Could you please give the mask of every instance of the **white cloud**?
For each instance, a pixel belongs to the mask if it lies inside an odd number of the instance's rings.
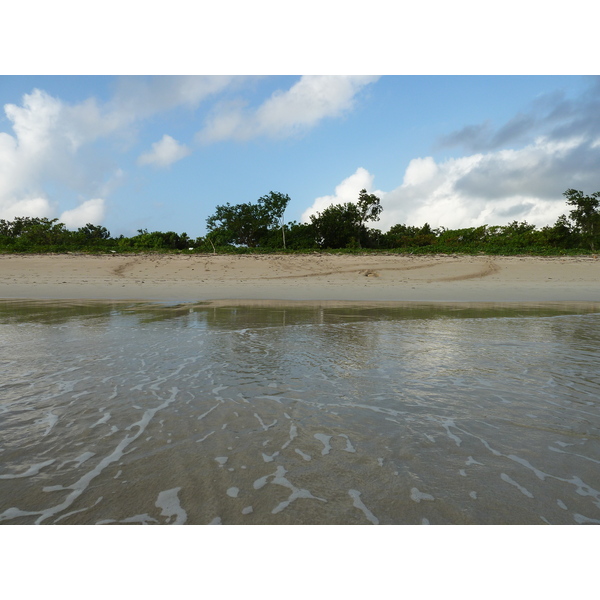
[[[418,158],[411,160],[406,170],[404,177],[404,186],[411,186],[423,184],[434,179],[438,172],[438,167],[432,157],[427,157],[425,158]]]
[[[29,94],[25,94],[21,105],[5,104],[4,109],[6,116],[11,123],[14,135],[0,132],[0,214],[7,219],[23,216],[38,217],[54,217],[59,209],[57,200],[49,199],[45,189],[49,182],[64,185],[80,193],[88,192],[90,175],[98,176],[97,169],[80,160],[77,154],[80,146],[98,134],[99,128],[93,124],[96,112],[93,103],[87,102],[77,106],[69,106],[43,91],[35,89]],[[99,223],[104,217],[103,200],[96,199],[85,202],[76,209],[63,213],[66,225],[75,227],[88,222]]]
[[[119,78],[115,97],[107,105],[108,113],[114,121],[123,124],[144,119],[160,112],[164,112],[182,106],[194,109],[203,101],[214,95],[219,93],[230,87],[234,88],[244,83],[247,77],[219,76],[157,76],[147,77],[135,76]]]
[[[50,216],[53,207],[44,194],[42,181],[46,173],[58,168],[66,141],[56,132],[61,112],[61,102],[42,92],[35,89],[32,93],[24,96],[22,106],[8,104],[4,106],[6,117],[11,121],[15,135],[0,132],[0,214],[14,216]]]
[[[166,167],[176,162],[189,155],[192,151],[186,146],[178,143],[175,139],[170,136],[165,134],[160,141],[152,144],[152,151],[141,155],[138,159],[138,164],[143,165],[153,165],[157,167]]]
[[[0,131],[0,214],[14,216],[51,216],[56,213],[58,201],[48,197],[49,184],[62,186],[82,197],[105,197],[107,189],[111,191],[125,178],[113,159],[99,154],[94,142],[112,136],[131,141],[135,136],[135,124],[159,112],[181,107],[195,108],[200,102],[230,86],[240,85],[245,79],[219,76],[199,77],[184,77],[122,78],[118,80],[115,96],[107,103],[99,103],[93,98],[74,104],[68,104],[42,90],[36,89],[24,95],[20,105],[10,103],[4,105],[4,113],[12,128],[12,134]],[[190,150],[167,137],[155,145],[153,155],[147,158],[152,165],[166,166],[188,154]]]
[[[560,144],[541,138],[520,150],[507,150],[452,159],[436,164],[432,176],[417,182],[406,182],[382,198],[383,211],[381,222],[382,227],[387,228],[397,223],[420,225],[426,222],[435,227],[442,226],[453,228],[488,225],[503,225],[514,220],[525,220],[538,226],[551,225],[566,209],[562,192],[573,185],[577,175],[577,156],[583,149],[587,155],[591,150],[582,139]],[[592,184],[590,173],[584,167],[579,184]],[[597,150],[597,161],[600,156]]]
[[[96,198],[84,202],[79,206],[73,209],[65,211],[59,216],[59,221],[65,224],[67,228],[74,229],[84,226],[89,223],[96,225],[102,224],[105,214],[105,203],[104,199]]]
[[[0,203],[0,218],[8,220],[12,220],[17,217],[46,217],[50,218],[54,213],[54,209],[46,198],[40,197],[17,199],[6,199]]]
[[[366,189],[370,194],[374,177],[366,169],[359,167],[354,174],[343,180],[340,184],[336,186],[334,194],[316,198],[312,205],[302,214],[301,220],[306,223],[310,221],[310,215],[322,211],[329,206],[337,204],[341,204],[349,202],[357,202],[361,189]]]
[[[220,106],[207,121],[204,129],[198,133],[198,140],[207,143],[228,139],[245,140],[260,136],[275,138],[288,136],[300,133],[314,126],[323,119],[339,117],[354,107],[356,96],[366,85],[377,80],[376,76],[304,76],[287,91],[278,90],[255,110],[246,110],[243,104],[238,102]]]
[[[553,224],[561,214],[568,212],[562,192],[571,187],[588,191],[598,189],[597,166],[600,162],[600,145],[579,136],[559,142],[542,137],[522,149],[501,151],[473,155],[437,162],[431,157],[413,159],[406,168],[402,185],[388,192],[372,192],[380,197],[383,210],[380,221],[373,225],[384,231],[399,223],[421,227],[426,221],[433,227],[462,228],[484,225],[505,225],[515,220],[528,222],[540,227]],[[310,214],[319,211],[331,204],[357,200],[359,188],[369,189],[373,182],[373,175],[361,168],[337,186],[335,195],[317,198],[313,204],[302,216],[303,221],[307,221]]]

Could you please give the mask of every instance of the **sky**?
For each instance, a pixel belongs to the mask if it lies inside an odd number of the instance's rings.
[[[571,187],[589,193],[600,190],[600,76],[356,76],[352,75],[280,76],[7,76],[0,76],[0,219],[28,216],[57,218],[71,229],[90,223],[106,226],[113,235],[133,235],[138,229],[185,232],[192,237],[206,234],[206,219],[219,204],[253,202],[273,190],[291,196],[285,220],[303,222],[332,203],[355,202],[362,188],[380,197],[384,212],[376,226],[384,231],[398,223],[452,228],[494,225],[525,220],[538,226],[552,224],[566,209],[563,192]]]
[[[503,224],[522,219],[539,226],[553,224],[567,209],[562,193],[571,187],[589,193],[600,190],[600,77],[596,75],[590,22],[577,18],[578,0],[572,6],[580,36],[578,45],[555,43],[571,19],[562,10],[539,12],[532,4],[507,0],[494,15],[495,30],[490,28],[490,12],[479,15],[476,3],[462,0],[453,5],[431,2],[403,11],[401,23],[382,10],[387,4],[373,0],[370,12],[340,11],[341,3],[305,1],[292,19],[274,12],[277,4],[261,0],[251,9],[236,3],[182,19],[185,3],[173,0],[171,13],[136,10],[135,3],[106,1],[94,15],[95,28],[90,26],[89,13],[73,14],[73,4],[60,0],[55,5],[37,4],[37,20],[28,19],[30,8],[9,7],[0,55],[13,57],[0,66],[0,219],[28,216],[57,218],[73,230],[88,223],[106,226],[113,235],[134,235],[139,229],[185,232],[193,238],[206,234],[206,220],[220,204],[254,202],[272,190],[291,196],[285,220],[303,222],[332,203],[356,201],[361,188],[380,197],[383,211],[375,226],[385,231],[397,223],[453,228]]]

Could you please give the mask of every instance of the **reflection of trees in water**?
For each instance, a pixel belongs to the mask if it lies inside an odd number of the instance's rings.
[[[181,353],[201,356],[204,361],[232,364],[239,374],[244,373],[254,381],[284,379],[305,380],[307,376],[342,381],[360,371],[364,381],[376,384],[378,376],[393,373],[401,385],[433,384],[459,377],[480,376],[482,372],[495,373],[498,360],[513,362],[515,377],[523,370],[517,353],[511,351],[511,343],[525,348],[531,368],[543,371],[547,365],[560,362],[565,353],[584,362],[595,359],[600,333],[588,325],[589,317],[565,320],[519,318],[530,316],[552,316],[586,310],[567,307],[505,306],[410,304],[395,307],[263,306],[218,307],[199,304],[163,305],[146,303],[5,301],[0,304],[0,320],[4,323],[24,323],[75,326],[39,330],[40,343],[50,354],[75,337],[82,340],[95,338],[99,352],[104,334],[114,342],[118,338],[134,357],[140,351],[126,342],[127,331],[143,331],[155,326],[165,334],[154,350],[169,360],[179,360]],[[186,348],[178,348],[177,338],[169,338],[173,329],[199,335],[185,335]]]
[[[74,319],[95,319],[108,320],[116,305],[109,303],[102,303],[63,301],[20,301],[6,300],[0,302],[0,322],[5,323],[30,323],[53,324],[62,324]]]
[[[388,306],[370,307],[287,306],[241,306],[237,307],[211,306],[207,303],[189,303],[166,305],[158,303],[126,301],[28,300],[0,300],[0,321],[8,322],[66,323],[71,319],[104,318],[126,315],[135,315],[140,323],[151,323],[179,319],[182,326],[196,326],[203,321],[207,326],[227,330],[249,327],[267,327],[306,324],[340,323],[345,321],[427,319],[544,316],[583,314],[592,312],[598,308],[573,305],[556,306],[530,305],[493,305],[475,304],[407,303],[392,307]]]

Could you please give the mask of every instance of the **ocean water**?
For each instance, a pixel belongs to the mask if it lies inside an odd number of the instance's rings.
[[[421,306],[386,308],[151,306],[119,304],[0,303],[0,524],[600,524],[600,314],[528,308],[475,308]]]

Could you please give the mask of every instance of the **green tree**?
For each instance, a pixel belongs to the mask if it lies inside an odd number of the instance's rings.
[[[106,244],[106,241],[110,239],[110,233],[104,226],[98,226],[88,223],[84,227],[80,227],[74,234],[74,239],[77,245],[81,248],[91,247],[96,248],[100,247]]]
[[[388,248],[398,248],[410,246],[412,240],[418,232],[418,228],[402,224],[396,224],[389,229],[383,236],[384,245]]]
[[[266,230],[268,224],[264,219],[259,206],[248,203],[233,205],[228,204],[218,205],[214,214],[207,218],[207,228],[210,233],[218,233],[221,240],[225,243],[243,245],[250,247],[255,247]]]
[[[0,233],[9,244],[16,250],[50,250],[61,249],[69,244],[73,234],[71,231],[67,230],[64,224],[55,219],[31,217],[17,217],[12,221],[6,221],[2,220],[0,223]]]
[[[210,233],[214,232],[219,234],[219,238],[223,241],[252,248],[259,246],[262,239],[266,237],[270,229],[277,227],[281,227],[283,233],[283,221],[285,209],[290,200],[289,196],[276,192],[270,192],[269,194],[260,198],[257,203],[243,203],[235,205],[227,204],[217,206],[214,214],[207,218],[207,228]]]
[[[257,203],[262,204],[263,210],[272,218],[271,225],[280,228],[282,235],[283,248],[286,249],[285,225],[284,214],[287,207],[290,201],[290,197],[286,194],[271,191],[268,195],[261,197]]]
[[[381,206],[379,198],[373,194],[368,194],[365,188],[359,192],[359,199],[357,203],[359,217],[358,234],[359,247],[360,245],[360,234],[362,229],[367,221],[378,221],[383,208]]]
[[[569,189],[563,194],[567,199],[567,205],[574,207],[569,214],[579,233],[581,233],[583,239],[590,247],[594,253],[600,234],[600,192],[596,192],[586,197],[583,192],[573,189]]]
[[[548,226],[544,227],[541,231],[546,243],[553,247],[564,249],[574,247],[577,242],[578,234],[575,234],[573,228],[566,215],[563,214],[558,218],[556,222],[552,227]]]
[[[352,203],[346,203],[327,206],[322,212],[310,216],[311,223],[314,229],[318,245],[323,248],[344,248],[356,244],[356,237],[361,234],[359,229],[360,221],[360,216],[356,204]]]
[[[361,189],[357,203],[350,202],[328,206],[323,211],[311,216],[311,223],[315,230],[318,244],[322,247],[329,248],[337,248],[352,247],[361,248],[363,243],[368,244],[370,240],[369,232],[365,224],[369,221],[377,221],[382,210],[379,197],[367,193],[366,189]]]

